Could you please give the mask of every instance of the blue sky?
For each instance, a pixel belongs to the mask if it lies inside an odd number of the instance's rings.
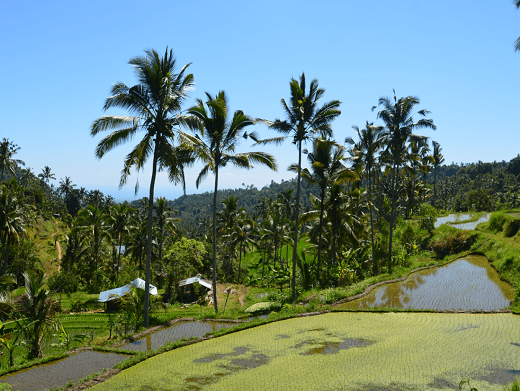
[[[394,88],[398,96],[417,95],[437,126],[437,131],[420,131],[441,144],[446,162],[507,161],[520,154],[519,110],[520,104],[520,53],[514,53],[513,42],[520,34],[520,11],[514,8],[510,0],[439,0],[427,2],[418,0],[312,1],[157,1],[149,3],[128,0],[103,2],[99,1],[5,2],[0,13],[0,36],[2,40],[2,84],[0,95],[0,137],[6,137],[22,148],[17,156],[37,173],[47,164],[59,179],[68,176],[79,186],[100,190],[118,199],[133,199],[134,183],[138,178],[141,186],[138,197],[147,196],[151,168],[131,175],[127,187],[117,190],[123,160],[132,144],[119,147],[97,161],[94,150],[101,137],[90,138],[91,122],[103,114],[102,106],[112,84],[119,80],[131,86],[137,82],[127,61],[149,47],[163,52],[166,46],[173,48],[180,65],[188,63],[197,83],[192,98],[203,98],[205,90],[213,94],[223,89],[228,93],[232,110],[240,109],[254,117],[272,119],[282,116],[280,98],[289,98],[289,80],[305,72],[308,79],[317,78],[326,92],[324,100],[340,99],[342,114],[333,125],[336,139],[342,143],[347,135],[354,137],[352,125],[363,126],[367,120],[378,123],[372,108],[381,96],[391,96]],[[275,173],[263,168],[247,171],[226,167],[220,179],[220,188],[238,188],[243,184],[259,186],[293,177],[285,168],[298,160],[296,147],[288,140],[281,146],[266,149],[278,159],[279,171]],[[168,183],[165,174],[159,174],[155,194],[172,199],[182,194],[181,189]],[[200,165],[187,171],[187,193],[212,190],[213,177],[209,176],[197,191],[195,181]],[[277,136],[262,125],[255,128],[263,137]],[[240,150],[252,150],[247,141]],[[108,114],[122,113],[111,109]]]

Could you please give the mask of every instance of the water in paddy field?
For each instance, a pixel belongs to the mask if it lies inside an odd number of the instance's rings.
[[[103,370],[112,368],[114,365],[127,359],[130,356],[113,353],[105,353],[93,351],[85,351],[73,354],[65,358],[46,364],[39,365],[4,376],[0,377],[0,383],[7,383],[11,385],[13,390],[30,391],[36,391],[54,388],[61,388],[71,381],[76,382],[92,374]]]
[[[177,341],[184,338],[197,337],[202,337],[206,334],[223,328],[233,327],[237,323],[227,323],[208,321],[189,321],[176,324],[153,333],[149,334],[142,338],[136,341],[123,346],[119,349],[134,351],[147,351],[155,349],[167,343]]]
[[[468,256],[449,264],[436,268],[419,271],[410,275],[405,281],[387,284],[374,289],[365,297],[339,305],[337,308],[363,308],[384,307],[410,309],[452,310],[495,310],[507,308],[514,297],[514,290],[508,283],[501,281],[498,272],[491,266],[486,257],[480,256]]]
[[[447,224],[454,227],[459,229],[470,230],[474,230],[478,224],[489,221],[490,213],[483,213],[477,221],[462,223],[463,221],[471,219],[475,214],[451,214],[447,216],[439,217],[435,220],[434,227],[437,228],[443,224]]]

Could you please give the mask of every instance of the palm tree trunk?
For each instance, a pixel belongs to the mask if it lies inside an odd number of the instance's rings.
[[[239,248],[239,257],[238,274],[238,284],[240,284],[241,271],[241,267],[242,251],[242,244],[243,246],[242,242]]]
[[[318,253],[317,257],[318,257],[317,267],[316,278],[317,283],[319,284],[320,278],[321,260],[322,238],[322,225],[323,219],[324,199],[325,197],[324,190],[322,190],[320,195],[321,195],[320,206],[320,210],[319,231],[319,238],[318,249]]]
[[[376,275],[378,274],[378,269],[377,264],[375,260],[374,249],[375,248],[374,241],[373,217],[372,209],[372,205],[371,184],[372,186],[371,177],[371,171],[372,170],[368,169],[368,182],[369,200],[370,204],[369,208],[370,214],[371,236],[372,254],[372,258],[373,274]]]
[[[434,195],[433,202],[432,202],[434,207],[435,207],[437,195],[436,190],[436,183],[437,171],[437,167],[435,167],[434,172]],[[514,206],[513,207],[514,209]]]
[[[213,271],[212,270],[213,283],[213,296],[215,313],[219,314],[218,313],[217,292],[217,280],[216,278],[217,274],[216,251],[216,208],[217,200],[218,178],[218,165],[215,165],[215,183],[213,201],[213,217],[212,215],[213,223],[212,229],[213,241],[212,245],[213,253],[212,265]]]
[[[144,328],[148,327],[149,319],[149,310],[150,294],[149,290],[150,282],[151,257],[152,239],[152,220],[154,192],[158,155],[158,149],[156,144],[154,147],[154,155],[152,169],[152,175],[150,185],[148,205],[147,237],[146,255],[145,278],[144,314],[143,321]]]
[[[298,240],[299,228],[299,215],[300,203],[301,181],[301,165],[302,145],[302,141],[299,141],[299,146],[298,144],[299,152],[298,168],[297,189],[296,205],[295,216],[295,232],[293,249],[292,282],[292,293],[293,301],[297,301],[296,284],[296,273],[297,251]]]
[[[388,264],[391,271],[392,268],[392,246],[393,232],[393,228],[395,217],[395,207],[396,191],[395,187],[396,179],[396,163],[394,162],[393,172],[392,179],[392,200],[391,207],[390,226],[389,249],[389,255]]]
[[[122,235],[119,235],[118,248],[118,257],[117,262],[116,277],[118,277],[118,274],[120,266],[120,261],[121,249]]]

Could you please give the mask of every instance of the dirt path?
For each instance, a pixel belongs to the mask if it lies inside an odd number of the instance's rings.
[[[62,250],[60,242],[57,240],[55,240],[55,244],[57,249],[58,255],[57,254],[58,269],[58,273],[60,273],[61,267],[62,254]],[[58,228],[56,225],[56,230],[51,236],[51,237],[55,237],[58,233]]]

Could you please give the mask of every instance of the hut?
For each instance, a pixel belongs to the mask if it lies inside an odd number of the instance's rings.
[[[201,276],[199,273],[196,277],[192,277],[182,280],[179,284],[179,301],[182,303],[191,303],[196,302],[200,298],[206,296],[207,292],[212,289],[212,283]]]

